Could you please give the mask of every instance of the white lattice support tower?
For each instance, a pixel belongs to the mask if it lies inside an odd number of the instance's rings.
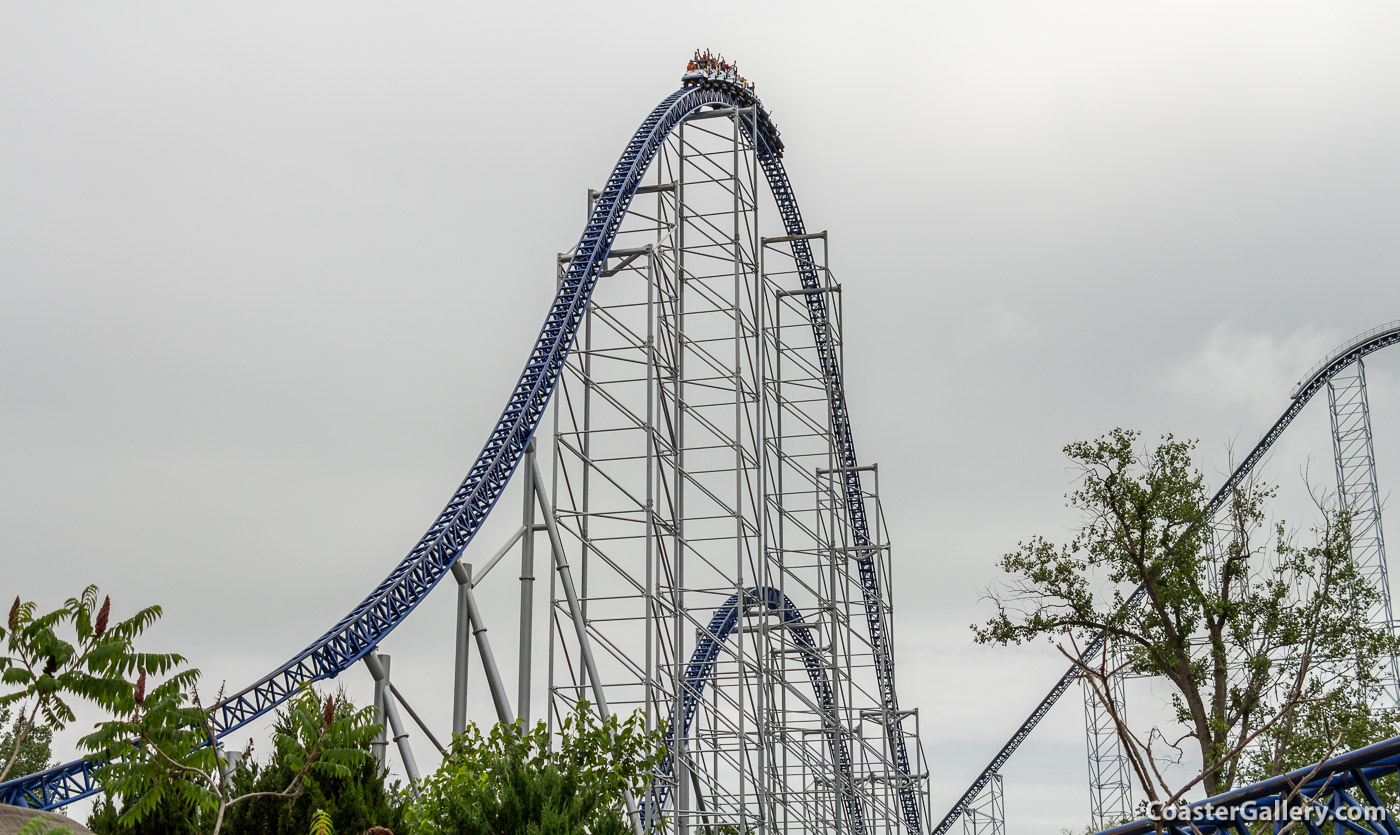
[[[1371,624],[1390,629],[1393,622],[1392,605],[1382,526],[1381,509],[1366,383],[1364,361],[1358,360],[1330,378],[1327,387],[1340,507],[1351,514],[1352,557],[1367,581],[1379,594],[1378,601],[1364,615]],[[1400,663],[1393,657],[1385,661],[1385,668],[1379,672],[1385,703],[1392,705],[1400,704]]]
[[[1109,710],[1086,680],[1082,685],[1084,701],[1091,823],[1095,830],[1101,830],[1134,817],[1131,770],[1117,727]],[[1104,670],[1109,671],[1108,682],[1109,695],[1120,717],[1126,717],[1125,674],[1118,672],[1123,666],[1123,657],[1115,648],[1115,642],[1110,640],[1104,646]]]
[[[967,809],[962,817],[964,835],[1006,835],[1002,776],[998,773],[991,776],[986,786]]]
[[[614,713],[643,710],[649,727],[670,727],[670,767],[657,776],[643,808],[665,807],[646,821],[652,831],[693,833],[728,825],[744,831],[904,833],[897,794],[903,780],[926,780],[914,713],[899,717],[920,772],[905,779],[891,764],[885,727],[894,719],[881,711],[844,506],[830,482],[838,465],[812,327],[790,249],[767,245],[759,230],[761,170],[733,111],[712,111],[687,118],[668,141],[631,206],[556,394],[551,513],[576,576],[602,688]],[[592,692],[579,659],[567,608],[552,587],[549,656],[550,725]],[[696,645],[715,632],[715,612],[741,600],[702,684],[689,671]],[[878,508],[878,482],[873,473],[865,483],[872,531],[879,531],[881,587],[891,588],[888,540]],[[751,589],[768,589],[792,603],[796,618],[748,600]],[[822,291],[840,299],[816,235]],[[679,734],[687,692],[694,702],[689,734]],[[840,305],[832,305],[831,335],[840,346]],[[827,683],[821,699],[813,677]]]

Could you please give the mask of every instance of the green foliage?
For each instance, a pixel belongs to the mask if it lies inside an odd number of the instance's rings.
[[[51,745],[53,729],[41,724],[30,726],[24,717],[16,716],[10,724],[11,709],[7,707],[0,707],[0,752],[18,751],[10,771],[17,776],[33,774],[51,767],[56,764],[52,759]]]
[[[218,835],[229,806],[263,797],[294,798],[304,792],[307,778],[350,779],[371,758],[367,747],[379,728],[371,722],[371,710],[336,712],[333,696],[324,701],[309,687],[288,703],[274,732],[275,758],[290,771],[290,779],[278,789],[232,796],[229,785],[238,786],[242,769],[231,769],[216,752],[209,711],[200,704],[192,685],[187,693],[178,677],[147,688],[144,674],[130,696],[115,703],[117,719],[103,723],[81,743],[106,763],[96,773],[108,792],[124,800],[119,819],[122,824],[137,824],[170,809],[193,809],[213,820],[212,831]]]
[[[310,830],[309,831],[310,835],[334,835],[335,829],[331,821],[330,815],[326,812],[318,808],[313,814]]]
[[[402,831],[405,799],[394,787],[386,787],[383,773],[368,752],[368,742],[381,726],[372,725],[362,750],[367,754],[352,765],[349,777],[309,773],[300,780],[302,790],[295,798],[283,798],[279,794],[294,778],[296,770],[290,762],[278,755],[264,767],[254,765],[235,774],[231,795],[236,796],[252,793],[258,795],[230,807],[224,824],[224,835],[271,835],[306,832],[315,825],[318,813],[323,813],[336,831],[359,834],[376,825]],[[373,712],[357,710],[341,692],[335,697],[336,716],[354,716]],[[279,712],[276,732],[288,733],[292,730],[288,716]]]
[[[1378,660],[1400,648],[1387,631],[1366,626],[1356,613],[1367,611],[1378,595],[1351,561],[1349,520],[1345,514],[1325,513],[1312,543],[1298,546],[1280,524],[1257,545],[1271,491],[1245,485],[1237,489],[1226,515],[1234,534],[1212,564],[1207,537],[1211,535],[1202,476],[1190,463],[1194,444],[1165,437],[1155,449],[1138,452],[1136,432],[1118,429],[1094,441],[1069,444],[1064,450],[1080,477],[1068,503],[1082,514],[1083,525],[1070,543],[1059,547],[1038,536],[1004,557],[1000,565],[1012,579],[992,596],[998,614],[974,630],[980,643],[1015,644],[1042,637],[1071,642],[1068,655],[1104,631],[1131,672],[1165,677],[1172,685],[1177,718],[1198,749],[1207,795],[1227,790],[1243,777],[1278,773],[1285,763],[1313,761],[1343,738],[1363,744],[1394,725],[1394,717],[1369,713],[1364,706],[1377,689]],[[1140,781],[1154,783],[1152,743],[1182,735],[1155,731],[1144,736],[1123,738]],[[1248,765],[1239,755],[1258,733],[1273,742],[1270,754]],[[1324,726],[1324,716],[1351,708],[1346,730]],[[1140,584],[1147,589],[1143,604],[1125,609],[1126,596]],[[1090,678],[1110,671],[1087,669]]]
[[[16,835],[71,835],[71,828],[60,826],[52,821],[36,817],[19,829]]]
[[[52,612],[38,613],[36,603],[16,598],[0,631],[5,654],[0,655],[0,708],[17,707],[22,721],[7,750],[0,751],[0,780],[6,779],[14,769],[29,729],[44,725],[51,731],[60,731],[76,718],[70,701],[77,696],[110,711],[132,694],[130,678],[138,672],[160,675],[170,673],[174,680],[193,681],[193,671],[175,672],[186,660],[180,655],[135,652],[132,642],[161,616],[159,606],[148,607],[117,623],[110,623],[111,598],[104,598],[99,608],[97,586],[91,586]]]
[[[132,807],[131,799],[123,800],[120,808],[108,794],[95,805],[86,823],[87,827],[98,835],[204,835],[207,831],[196,808],[176,801],[161,803],[138,821],[127,818],[126,822],[122,822],[122,814]]]
[[[409,831],[423,835],[488,835],[499,832],[618,835],[632,831],[619,809],[625,795],[640,796],[650,773],[663,757],[663,732],[646,733],[640,713],[621,719],[616,714],[600,722],[584,701],[564,720],[553,750],[544,722],[528,730],[521,722],[496,725],[486,737],[476,725],[457,735],[441,768],[419,785],[419,797],[408,809]]]
[[[1288,717],[1261,733],[1260,743],[1246,751],[1240,770],[1242,783],[1256,782],[1328,759],[1343,751],[1355,750],[1385,739],[1400,735],[1400,710],[1374,708],[1361,696],[1344,688],[1327,689],[1315,682],[1308,687],[1308,697]],[[1383,799],[1393,802],[1396,798],[1392,788]]]

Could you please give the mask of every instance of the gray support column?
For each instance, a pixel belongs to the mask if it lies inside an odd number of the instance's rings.
[[[381,656],[372,650],[363,657],[375,681],[376,690],[382,692],[382,703],[383,713],[386,717],[412,789],[417,794],[416,784],[421,778],[395,703],[390,693],[388,656]]]
[[[375,675],[373,666],[371,670],[374,681],[373,698],[374,720],[381,728],[379,733],[371,744],[371,750],[381,770],[388,770],[387,749],[389,738],[389,726],[386,707],[389,698],[388,689],[388,672],[391,658],[387,655],[379,655],[379,665],[382,675]]]
[[[487,634],[487,629],[482,620],[470,584],[464,586],[468,613],[472,629],[477,641],[478,650],[486,675],[498,719],[501,723],[508,724],[514,721],[515,716],[510,706],[504,684],[497,667]]]
[[[673,685],[672,726],[678,730],[671,735],[671,751],[676,798],[674,804],[677,835],[687,835],[691,822],[688,817],[692,777],[688,731],[684,728],[683,702],[685,691],[685,659],[687,636],[685,613],[686,597],[686,499],[687,485],[684,473],[687,417],[685,402],[688,346],[686,342],[687,258],[687,221],[686,189],[690,163],[687,159],[687,121],[682,121],[677,130],[677,188],[675,269],[674,334],[675,340],[673,458],[674,475],[673,524],[674,578],[672,582],[673,638]]]
[[[536,446],[533,438],[527,447],[521,474],[524,480],[524,496],[522,516],[522,527],[525,532],[522,541],[521,558],[519,628],[519,647],[517,697],[518,714],[523,724],[528,725],[530,721],[530,697],[533,639],[532,635],[533,615],[535,501],[532,500],[538,471],[536,465]]]
[[[468,599],[471,583],[471,564],[462,564],[459,560],[452,568],[454,578],[458,584],[455,638],[454,675],[452,731],[454,735],[463,732],[466,727],[468,684],[468,666],[471,637],[470,610]]]

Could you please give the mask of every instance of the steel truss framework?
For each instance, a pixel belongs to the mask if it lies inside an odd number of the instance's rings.
[[[1112,716],[1088,683],[1084,682],[1086,742],[1089,776],[1091,826],[1099,829],[1131,819],[1134,814],[1131,770]],[[1108,676],[1110,695],[1122,718],[1126,703],[1124,681],[1125,676],[1121,673]],[[1105,671],[1122,669],[1124,660],[1114,641],[1107,641],[1102,649]]]
[[[388,678],[388,663],[374,650],[450,571],[458,582],[459,618],[454,728],[465,722],[465,659],[469,635],[476,640],[499,719],[529,714],[529,641],[523,641],[516,713],[498,673],[472,589],[480,578],[459,560],[522,461],[527,461],[525,522],[514,539],[522,544],[522,636],[528,633],[534,533],[550,534],[552,720],[566,701],[586,692],[600,713],[634,705],[669,723],[673,753],[637,813],[653,827],[674,820],[681,829],[724,815],[774,828],[820,821],[841,831],[921,831],[928,807],[916,715],[898,707],[890,631],[889,559],[872,472],[857,460],[843,386],[837,292],[807,233],[783,165],[777,130],[750,91],[725,79],[710,79],[671,94],[643,121],[591,205],[588,222],[560,274],[558,291],[524,370],[476,463],[423,538],[371,594],[319,639],[257,682],[215,706],[213,720],[220,737],[267,713],[307,683],[336,676],[363,658],[377,681],[376,703],[411,770],[396,704],[419,719]],[[636,320],[625,304],[591,316],[589,303],[600,281],[622,285],[643,266],[649,271],[643,317],[650,330],[645,350],[616,346],[644,364],[626,371],[587,336],[569,385],[583,384],[599,414],[557,428],[553,502],[528,451],[582,328],[599,335],[606,325]],[[53,809],[98,791],[92,762],[77,761],[0,786],[0,802]],[[599,422],[643,412],[642,466],[608,450],[627,426]],[[757,239],[757,192],[760,173],[774,199],[780,236]],[[704,109],[719,117],[705,131],[730,143],[727,151],[696,151]],[[648,253],[616,243],[627,222],[651,229]],[[608,526],[642,528],[641,558],[627,551],[628,532],[609,542]],[[643,188],[644,172],[669,170],[675,192]],[[658,195],[658,215],[628,214],[638,192]],[[758,262],[773,255],[780,243],[787,269],[766,269]],[[705,188],[731,196],[727,206],[706,205]],[[608,482],[604,476],[629,469],[643,481]],[[643,494],[642,511],[628,519],[625,506]],[[592,483],[576,493],[569,467]],[[606,415],[600,404],[631,389]]]
[[[1372,353],[1400,343],[1400,321],[1394,321],[1362,333],[1338,346],[1305,374],[1292,392],[1288,406],[1212,497],[1206,509],[1212,520],[1231,498],[1236,488],[1245,484],[1276,442],[1314,395],[1326,388],[1331,380]],[[977,801],[978,795],[982,792],[1070,686],[1079,678],[1078,667],[1072,665],[1040,701],[932,831],[936,835],[948,832],[960,816]],[[1093,663],[1103,648],[1104,640],[1102,634],[1086,645],[1080,656],[1081,663]],[[1127,607],[1137,606],[1143,598],[1145,589],[1139,588],[1123,603]],[[1122,755],[1110,753],[1110,758]],[[1112,747],[1101,749],[1112,752]]]
[[[1370,585],[1379,592],[1378,601],[1363,616],[1367,623],[1389,629],[1393,622],[1391,594],[1382,527],[1381,510],[1364,362],[1360,359],[1328,380],[1327,386],[1340,507],[1350,513],[1352,557]],[[1391,657],[1379,674],[1386,706],[1400,705],[1400,660]]]
[[[995,774],[989,781],[986,789],[979,794],[976,800],[967,810],[963,816],[963,835],[1005,835],[1006,831],[1005,820],[1003,779],[1000,774]]]
[[[581,578],[581,604],[597,660],[593,671],[580,661],[581,642],[559,626],[569,617],[568,602],[552,594],[549,722],[599,688],[614,709],[642,709],[651,728],[665,722],[670,749],[642,805],[642,818],[656,830],[683,832],[723,825],[763,832],[918,832],[928,812],[916,717],[883,698],[880,672],[890,647],[890,558],[874,467],[848,467],[832,413],[830,371],[841,368],[841,293],[826,266],[826,234],[762,238],[759,222],[761,160],[752,139],[754,110],[697,113],[683,121],[663,147],[621,233],[566,368],[556,409],[552,482],[558,529]],[[861,516],[873,539],[859,538],[847,487],[858,469]],[[867,573],[875,574],[877,634],[868,631]],[[821,298],[826,326],[814,331],[811,299]]]

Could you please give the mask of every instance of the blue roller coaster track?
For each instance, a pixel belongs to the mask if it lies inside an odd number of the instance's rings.
[[[1269,450],[1315,394],[1322,390],[1330,379],[1351,364],[1376,351],[1400,342],[1400,320],[1366,332],[1339,346],[1305,375],[1292,392],[1287,408],[1212,497],[1207,505],[1207,518],[1213,516],[1265,458]],[[936,835],[945,834],[1030,734],[1074,681],[1078,680],[1078,667],[1071,666],[998,752],[932,832]],[[1105,638],[1102,633],[1086,645],[1079,660],[1087,664],[1102,649]],[[1123,605],[1129,610],[1138,605],[1145,596],[1145,587],[1139,587]]]
[[[1156,820],[1145,818],[1107,830],[1099,835],[1148,835],[1155,832],[1170,835],[1243,835],[1260,830],[1256,821],[1273,821],[1269,831],[1279,832],[1291,821],[1298,821],[1290,830],[1318,835],[1327,832],[1367,835],[1397,835],[1400,831],[1376,789],[1375,781],[1400,773],[1400,736],[1257,783],[1173,810],[1171,817],[1158,812]]]
[[[725,78],[712,78],[672,93],[650,113],[629,141],[597,199],[526,364],[502,414],[464,480],[423,537],[375,590],[324,635],[259,681],[225,699],[212,710],[215,727],[220,738],[275,708],[305,684],[337,676],[373,649],[409,615],[447,573],[492,510],[512,476],[547,407],[617,233],[647,169],[668,135],[688,115],[704,108],[730,109],[753,143],[788,237],[806,234],[798,203],[782,162],[783,144],[765,109],[749,90]],[[899,791],[902,818],[910,833],[921,832],[918,799],[910,781],[909,755],[899,717],[892,658],[872,544],[838,354],[831,337],[826,300],[819,292],[805,294],[819,362],[825,381],[832,432],[838,448],[845,503],[861,581],[864,607],[880,697],[892,721],[885,723],[891,753],[904,778]],[[0,785],[0,803],[52,809],[101,791],[92,761],[80,760]],[[790,242],[803,289],[816,290],[820,283],[809,241],[799,238]],[[703,660],[718,634],[703,639],[695,654]],[[739,114],[752,107],[752,118]]]
[[[785,625],[790,627],[793,640],[802,651],[803,662],[818,702],[823,709],[826,736],[842,778],[839,788],[850,828],[857,833],[865,833],[863,812],[852,781],[852,760],[846,738],[836,721],[832,686],[821,664],[817,647],[797,608],[780,590],[770,587],[745,589],[742,608],[737,595],[732,596],[716,610],[705,632],[697,643],[684,677],[679,722],[673,722],[666,739],[672,739],[675,727],[680,725],[682,738],[688,736],[696,709],[717,663],[721,647],[738,623],[741,614],[756,608],[780,614]],[[663,783],[654,794],[652,804],[657,810],[664,810],[670,787]],[[661,776],[671,776],[673,765],[671,756],[667,754],[655,773]],[[643,807],[643,823],[649,812]]]

